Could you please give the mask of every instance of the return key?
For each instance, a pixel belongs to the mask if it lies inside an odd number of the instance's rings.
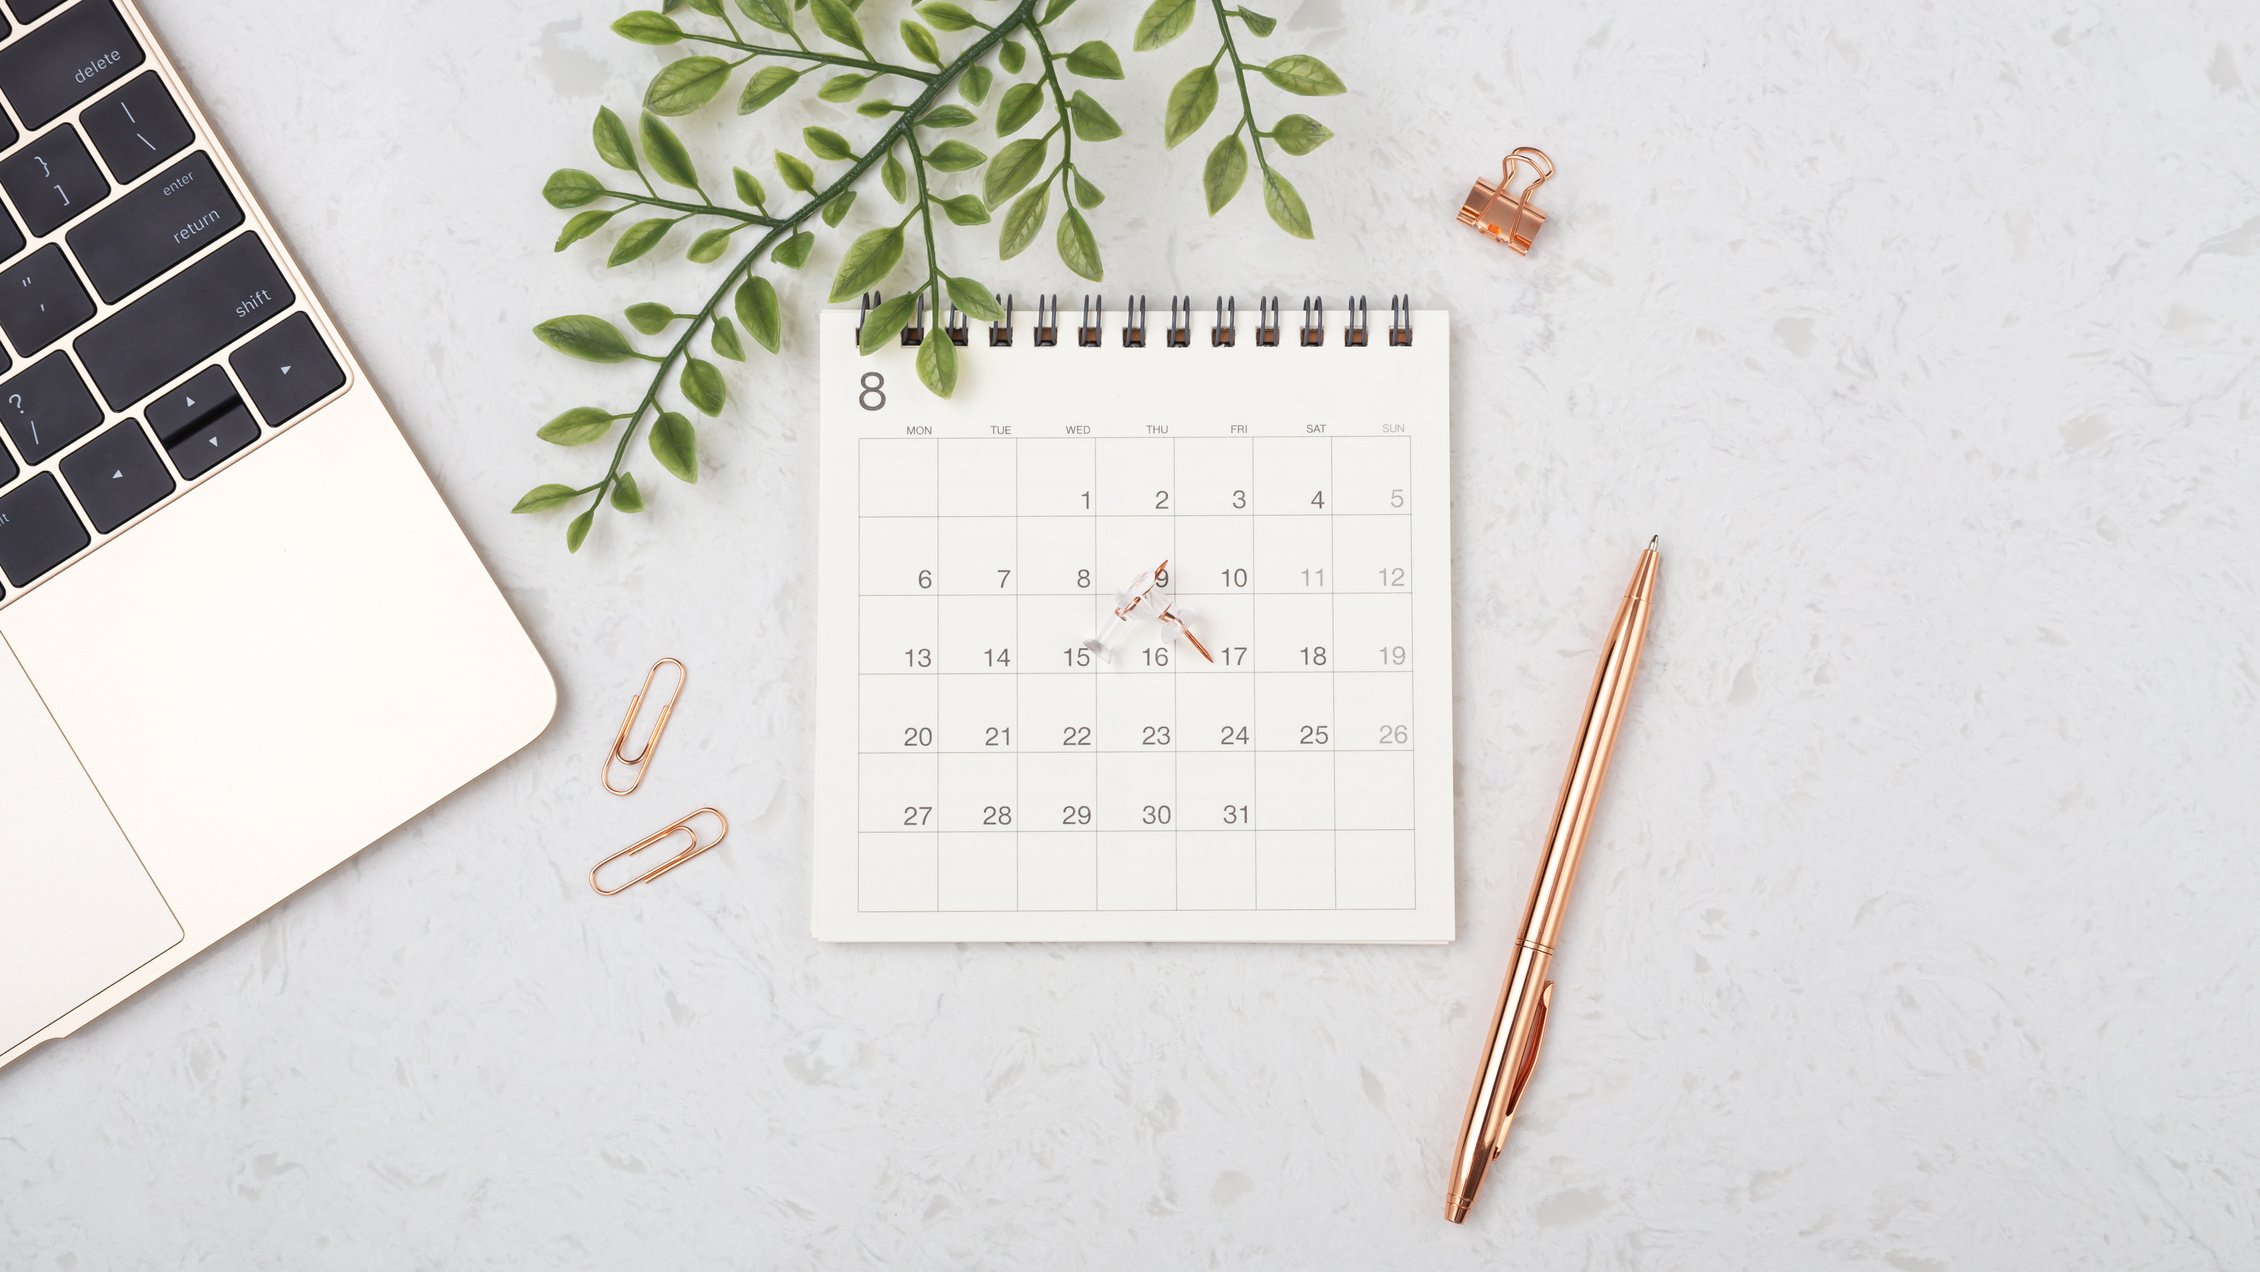
[[[208,156],[200,152],[162,169],[67,235],[70,248],[104,301],[113,304],[240,225],[244,215]]]

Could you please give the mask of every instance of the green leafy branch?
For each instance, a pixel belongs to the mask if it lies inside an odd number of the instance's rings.
[[[1304,239],[1315,237],[1307,207],[1293,184],[1273,167],[1263,142],[1270,139],[1286,154],[1298,156],[1310,153],[1332,137],[1331,131],[1312,117],[1298,113],[1282,117],[1267,131],[1258,124],[1247,85],[1251,70],[1279,89],[1300,96],[1331,96],[1347,91],[1339,77],[1318,58],[1305,54],[1290,54],[1260,65],[1250,65],[1240,54],[1232,23],[1237,20],[1253,38],[1269,37],[1277,21],[1243,7],[1227,8],[1222,0],[1153,0],[1137,25],[1133,46],[1136,51],[1151,51],[1169,44],[1190,29],[1200,7],[1212,10],[1221,38],[1217,52],[1207,63],[1186,73],[1170,91],[1164,111],[1165,142],[1172,148],[1198,132],[1213,113],[1220,96],[1218,65],[1229,59],[1241,109],[1238,121],[1212,148],[1203,167],[1203,189],[1209,214],[1213,216],[1236,197],[1247,176],[1250,149],[1261,174],[1266,209],[1274,222],[1289,233]]]

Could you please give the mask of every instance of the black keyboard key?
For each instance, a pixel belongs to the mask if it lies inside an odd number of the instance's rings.
[[[344,385],[346,376],[309,316],[301,311],[252,340],[231,356],[230,364],[261,415],[270,426],[280,427]]]
[[[11,219],[4,213],[0,213],[0,260],[11,258],[24,247],[26,241]]]
[[[31,357],[86,321],[94,312],[94,305],[58,245],[51,244],[10,265],[0,277],[0,326],[20,356]]]
[[[194,480],[259,437],[259,425],[243,403],[224,369],[214,366],[148,403],[147,415],[152,428],[185,479]]]
[[[156,72],[145,72],[82,113],[78,122],[119,183],[129,183],[186,147],[193,139],[193,131]]]
[[[25,587],[89,544],[91,538],[53,473],[39,473],[24,485],[0,497],[0,569],[17,588]]]
[[[75,129],[67,124],[33,140],[0,164],[0,187],[33,236],[45,235],[89,209],[108,192],[109,184]]]
[[[61,473],[97,532],[107,534],[153,506],[175,488],[172,476],[136,421],[129,419],[107,430],[63,460]]]
[[[224,244],[80,336],[74,346],[96,387],[113,408],[123,409],[287,308],[296,296],[255,234],[244,234]],[[8,284],[0,278],[0,300]]]
[[[98,294],[106,301],[114,303],[242,224],[243,214],[208,155],[199,153],[166,168],[70,232],[66,242]]]
[[[0,91],[27,127],[35,129],[45,126],[84,100],[111,87],[146,59],[111,0],[82,0],[68,12],[0,50]]]
[[[22,23],[32,23],[68,0],[8,0],[9,8]]]
[[[12,482],[20,471],[5,447],[0,447],[0,488],[4,488],[8,483]]]
[[[60,349],[0,384],[0,427],[4,427],[29,465],[38,465],[101,425],[104,415],[69,359]]]

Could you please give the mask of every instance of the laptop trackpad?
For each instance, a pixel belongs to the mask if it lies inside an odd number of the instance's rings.
[[[179,926],[12,653],[0,644],[0,1054],[20,1044],[183,939]]]

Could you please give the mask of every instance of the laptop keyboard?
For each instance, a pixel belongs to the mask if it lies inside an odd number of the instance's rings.
[[[0,29],[0,356],[0,606],[338,392],[346,373],[256,227],[247,229],[245,206],[113,0],[8,0]]]

